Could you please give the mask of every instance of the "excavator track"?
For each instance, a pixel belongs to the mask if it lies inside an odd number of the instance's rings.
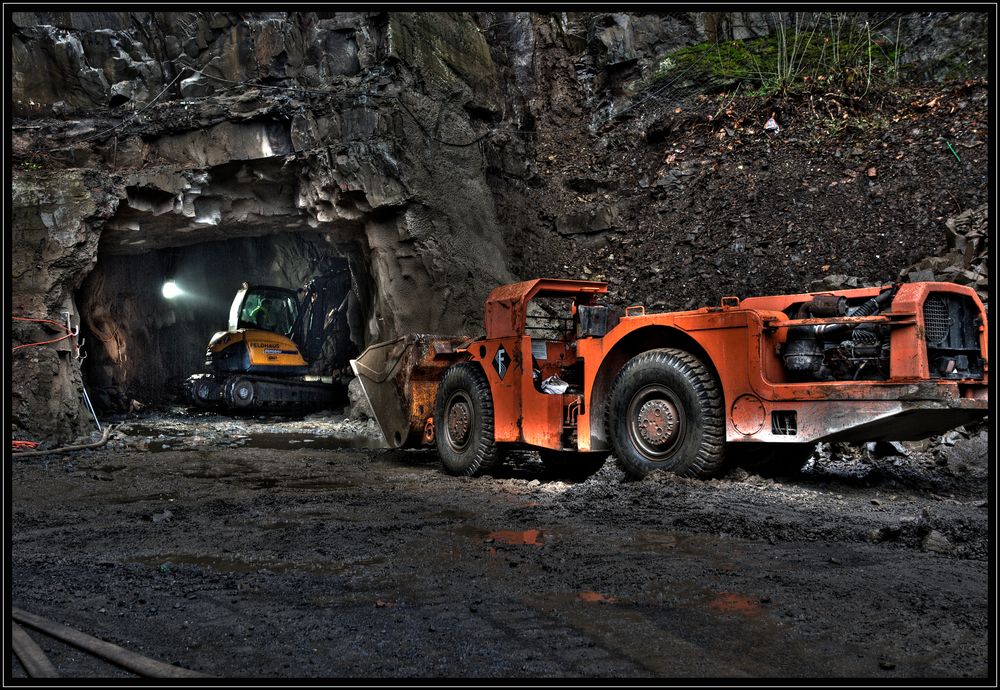
[[[198,407],[219,408],[239,412],[295,412],[329,406],[337,401],[339,389],[335,384],[258,375],[238,374],[221,379],[211,374],[196,374],[188,378],[185,386],[189,401]]]

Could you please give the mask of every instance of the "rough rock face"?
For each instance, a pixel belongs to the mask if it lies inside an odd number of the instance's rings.
[[[328,256],[347,257],[362,283],[352,310],[353,338],[360,345],[412,331],[474,333],[480,328],[483,298],[498,283],[540,274],[611,278],[619,301],[647,301],[666,283],[699,301],[710,283],[696,271],[712,260],[715,273],[751,284],[774,285],[771,270],[743,270],[761,246],[747,251],[742,212],[723,210],[725,199],[753,190],[732,168],[790,155],[764,141],[750,162],[735,153],[694,154],[724,128],[721,118],[706,128],[666,97],[629,90],[656,68],[662,53],[706,40],[748,37],[768,31],[770,16],[756,13],[380,13],[16,12],[11,36],[14,179],[14,313],[50,317],[65,309],[82,318],[92,356],[82,367],[106,403],[161,400],[174,375],[202,355],[209,332],[224,325],[218,310],[240,276],[294,285]],[[15,428],[36,436],[66,440],[88,427],[79,399],[80,363],[52,348],[15,352]],[[981,15],[907,16],[898,31],[910,38],[913,59],[977,61]],[[213,309],[162,304],[152,286],[184,265],[215,276],[228,287],[213,292]],[[796,177],[781,190],[784,213],[826,218]],[[926,255],[937,243],[918,222],[905,230],[916,244],[892,269]],[[977,166],[955,177],[973,191],[959,193],[964,208],[980,205]],[[817,224],[815,236],[789,231],[804,246],[818,245],[828,228]],[[15,327],[15,343],[43,339],[44,332]],[[917,169],[904,170],[895,189],[909,195]],[[848,250],[835,270],[862,276]],[[830,170],[867,164],[867,151],[848,164],[829,161]],[[658,241],[665,259],[650,263],[648,244]],[[943,214],[943,202],[935,197],[923,215]],[[880,186],[870,184],[863,191],[879,204]],[[971,133],[958,145],[979,146]]]
[[[68,170],[51,173],[18,176],[12,187],[12,241],[11,278],[14,288],[11,313],[15,317],[52,319],[64,324],[66,312],[75,328],[81,319],[72,296],[96,261],[100,224],[115,211],[119,199],[104,191],[100,177],[82,170]],[[27,429],[36,435],[62,441],[71,439],[88,428],[92,421],[82,402],[82,376],[72,343],[68,339],[56,343],[20,349],[13,355],[10,385],[13,424],[16,429]],[[43,342],[62,336],[63,332],[44,324],[14,320],[11,340],[16,344]]]
[[[273,272],[255,265],[280,266],[296,260],[285,235],[317,232],[330,252],[350,257],[368,283],[364,303],[353,305],[359,345],[416,330],[474,332],[481,320],[482,300],[493,285],[514,279],[507,269],[492,196],[482,169],[481,118],[496,118],[502,109],[495,70],[486,41],[469,19],[457,15],[267,14],[244,17],[231,14],[109,14],[102,18],[74,14],[18,15],[13,54],[16,75],[12,94],[20,112],[36,123],[18,129],[14,145],[30,159],[29,167],[75,170],[80,166],[96,168],[94,185],[116,197],[117,211],[89,224],[83,264],[63,267],[59,257],[43,256],[48,268],[33,281],[18,282],[15,289],[53,295],[48,301],[69,304],[101,247],[97,273],[80,295],[95,357],[87,366],[104,406],[160,399],[182,363],[198,363],[212,330],[225,327],[219,306],[232,296],[213,295],[215,326],[205,309],[158,303],[157,279],[181,264],[218,272],[204,257],[221,257],[212,249],[184,255],[182,247],[269,235],[275,255],[234,249],[225,268],[233,291],[241,276],[281,284]],[[58,202],[65,183],[48,175],[40,185],[74,228],[93,216],[93,209]],[[26,403],[17,425],[39,435],[64,426],[71,436],[81,425],[37,425]],[[62,386],[54,397],[28,389],[25,399],[59,401],[75,411],[78,403]],[[54,307],[36,302],[22,305],[30,314],[50,314]],[[296,287],[319,258],[284,285]],[[38,262],[15,256],[18,266]],[[80,368],[67,363],[77,383]]]
[[[975,288],[983,302],[988,306],[989,296],[989,265],[988,261],[989,245],[988,204],[967,210],[946,221],[947,232],[946,245],[938,250],[937,254],[925,258],[900,273],[900,280],[919,281],[940,281],[953,282]]]

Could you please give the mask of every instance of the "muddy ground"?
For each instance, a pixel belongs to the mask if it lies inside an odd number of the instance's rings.
[[[587,481],[573,482],[548,473],[533,454],[520,454],[487,477],[468,479],[446,476],[433,452],[351,447],[378,444],[373,426],[321,415],[296,421],[237,419],[175,410],[126,421],[105,448],[64,456],[16,458],[11,462],[12,604],[160,660],[220,676],[303,677],[826,677],[906,678],[985,677],[988,673],[988,430],[945,436],[945,445],[905,444],[906,456],[823,445],[801,473],[767,477],[734,467],[718,480],[699,481],[659,475],[627,483],[612,461]],[[66,678],[129,675],[38,633],[31,633]],[[14,677],[24,677],[22,666],[11,656]]]

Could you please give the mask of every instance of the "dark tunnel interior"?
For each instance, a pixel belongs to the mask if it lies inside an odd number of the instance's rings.
[[[365,348],[365,327],[372,305],[373,283],[360,245],[349,241],[334,243],[323,233],[293,232],[161,248],[136,255],[99,251],[96,265],[77,292],[76,298],[81,314],[81,337],[85,337],[87,358],[81,369],[95,407],[102,412],[123,412],[135,405],[158,406],[182,401],[182,384],[189,375],[203,371],[206,347],[214,333],[227,330],[230,307],[242,282],[296,289],[328,271],[349,267],[352,287],[345,306],[352,353]],[[173,280],[180,293],[171,299],[164,296],[163,285]]]

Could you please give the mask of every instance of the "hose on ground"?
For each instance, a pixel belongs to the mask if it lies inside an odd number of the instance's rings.
[[[55,638],[81,649],[141,676],[159,678],[203,678],[212,677],[207,674],[175,666],[137,654],[118,646],[41,617],[13,607],[11,616],[18,622],[41,631]]]
[[[16,623],[12,623],[12,633],[11,637],[12,649],[24,668],[28,676],[34,678],[58,678],[59,674],[42,650],[27,633]]]
[[[100,440],[96,442],[88,444],[74,445],[48,450],[38,450],[13,452],[12,457],[34,457],[52,454],[71,452],[75,451],[100,447],[106,444],[109,438],[111,432],[114,427],[111,424],[105,427]]]

